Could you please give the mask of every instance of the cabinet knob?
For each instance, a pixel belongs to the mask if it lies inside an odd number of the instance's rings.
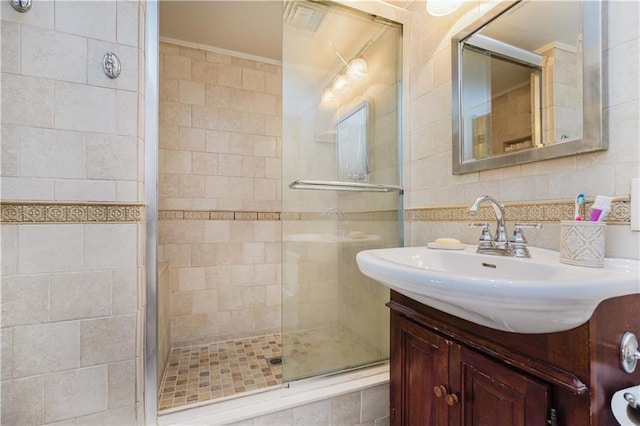
[[[438,386],[434,386],[433,390],[436,397],[439,398],[440,398],[447,395],[447,390],[445,386],[443,385],[436,385]]]
[[[446,394],[445,399],[446,403],[450,406],[453,406],[459,403],[459,399],[457,395],[452,393],[453,394]]]

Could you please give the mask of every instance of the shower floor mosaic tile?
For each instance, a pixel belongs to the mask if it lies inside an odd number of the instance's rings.
[[[268,360],[281,357],[283,352],[281,334],[271,334],[263,336],[235,340],[208,345],[177,348],[172,349],[161,383],[159,403],[160,414],[191,406],[204,404],[213,400],[230,397],[237,394],[255,391],[282,384],[283,366],[279,364],[272,365]],[[381,354],[358,343],[356,337],[348,331],[336,327],[286,333],[284,340],[284,359],[288,381],[334,371],[338,364],[345,369],[381,360],[387,354]]]
[[[159,412],[228,396],[235,394],[252,391],[280,384],[282,379],[282,365],[269,365],[267,359],[281,356],[281,340],[279,335],[267,335],[258,337],[224,342],[216,344],[172,349],[163,377],[160,390]]]

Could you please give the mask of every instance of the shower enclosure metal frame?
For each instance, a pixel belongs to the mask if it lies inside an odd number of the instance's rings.
[[[144,94],[144,170],[145,223],[144,248],[144,286],[141,299],[144,308],[140,318],[143,326],[138,340],[143,346],[141,364],[137,369],[137,389],[136,394],[141,396],[140,401],[145,406],[138,410],[139,415],[144,414],[143,424],[158,424],[157,401],[158,394],[157,363],[158,324],[157,295],[158,187],[158,124],[159,84],[159,19],[158,0],[147,0],[145,5],[144,34],[145,73]],[[405,35],[410,35],[408,28],[411,16],[409,11],[393,5],[375,1],[333,0],[333,2],[360,11],[385,18],[403,25]],[[403,124],[403,113],[408,107],[408,102],[402,94],[407,92],[408,84],[408,71],[406,55],[402,55],[402,90],[398,100],[400,111],[398,122],[398,139],[407,141],[408,131]],[[398,154],[399,164],[405,164],[404,153],[400,145]],[[409,37],[405,36],[402,42],[403,52],[408,52]],[[399,224],[399,240],[403,242],[402,224],[400,219]],[[399,211],[403,211],[402,198],[400,198]],[[397,181],[403,182],[401,174]],[[401,166],[398,173],[403,174]]]

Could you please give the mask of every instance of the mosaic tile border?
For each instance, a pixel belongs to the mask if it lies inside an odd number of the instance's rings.
[[[558,201],[524,202],[504,203],[506,220],[524,222],[558,222],[562,220],[573,220],[574,200],[560,200]],[[444,206],[406,209],[405,214],[405,220],[410,221],[492,221],[495,217],[490,207],[482,207],[476,216],[472,217],[467,214],[468,205],[463,206]],[[630,225],[630,197],[615,197],[613,202],[611,211],[605,221],[608,225]],[[593,203],[595,199],[587,199],[582,211],[587,212]]]
[[[178,210],[160,210],[158,217],[160,219],[199,220],[223,220],[232,221],[236,220],[241,221],[262,220],[277,221],[281,220],[281,212],[261,212],[239,211],[230,211],[208,210],[200,211]]]
[[[5,223],[118,223],[143,222],[145,217],[145,204],[101,203],[44,202],[2,201],[0,205],[0,222]]]
[[[159,220],[213,220],[240,221],[244,220],[251,221],[259,220],[276,221],[291,221],[320,220],[327,217],[321,213],[313,212],[260,212],[238,211],[220,211],[216,210],[202,211],[176,210],[161,210],[159,213]],[[396,220],[399,212],[393,211],[355,212],[345,212],[342,217],[346,220],[364,220],[375,221]]]

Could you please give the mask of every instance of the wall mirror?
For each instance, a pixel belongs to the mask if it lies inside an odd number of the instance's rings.
[[[461,174],[606,149],[607,142],[602,133],[602,77],[601,2],[584,1],[542,2],[524,1],[502,2],[452,38],[453,152],[453,174]]]
[[[338,180],[358,182],[366,182],[369,169],[368,151],[367,147],[369,114],[369,106],[368,102],[361,102],[355,107],[343,115],[338,121],[336,125],[336,152],[338,168]]]

